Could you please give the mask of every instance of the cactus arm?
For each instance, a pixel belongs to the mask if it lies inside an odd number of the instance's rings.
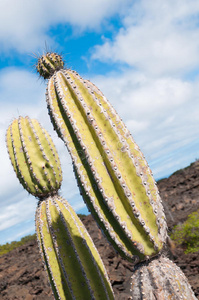
[[[96,180],[93,179],[92,172],[88,170],[88,164],[86,159],[88,152],[86,148],[80,144],[80,139],[75,135],[75,131],[70,122],[72,115],[68,108],[66,114],[63,108],[64,104],[64,99],[59,100],[58,93],[55,89],[53,78],[49,79],[48,92],[48,106],[50,115],[56,130],[57,130],[59,135],[65,142],[74,160],[76,168],[77,166],[78,178],[83,182],[82,187],[84,187],[86,196],[87,194],[89,200],[87,204],[89,208],[95,215],[96,219],[101,224],[102,228],[111,239],[117,243],[117,250],[122,254],[131,259],[134,254],[139,254],[135,246],[133,247],[131,239],[125,237],[122,233],[122,227],[118,225],[113,216],[98,188]],[[107,192],[112,186],[114,193],[114,188],[111,180],[106,170],[103,167],[104,176],[108,180],[109,186],[104,179],[104,181],[107,187]],[[103,166],[103,161],[97,148],[96,147],[95,152],[97,159],[95,159],[99,167]],[[119,211],[124,210],[119,200],[118,202]],[[134,226],[139,238],[140,234],[136,226]],[[112,223],[114,227],[110,226],[110,220],[114,220]],[[84,125],[83,118],[81,125]],[[109,198],[113,199],[112,194]],[[73,110],[77,107],[73,106]],[[125,240],[123,243],[121,239]],[[132,247],[133,249],[133,255],[132,252]],[[128,222],[128,217],[126,219]],[[142,257],[145,257],[141,254]]]
[[[197,300],[185,276],[179,267],[167,258],[160,256],[160,257],[149,262],[146,262],[137,267],[137,269],[131,278],[131,299],[136,300],[141,300],[139,299],[148,300],[172,300],[176,299],[189,300]]]
[[[110,221],[112,219],[111,227],[112,231],[116,231],[119,238],[114,238],[120,248],[124,248],[124,243],[127,249],[131,254],[125,253],[125,256],[132,257],[135,252],[146,255],[153,255],[159,251],[163,246],[164,240],[164,236],[159,234],[159,228],[164,227],[164,214],[161,215],[161,222],[160,227],[156,222],[160,219],[155,215],[161,209],[153,206],[154,202],[142,181],[141,176],[137,176],[135,164],[127,151],[121,152],[123,136],[115,130],[110,121],[109,117],[102,113],[102,107],[98,105],[93,97],[93,91],[89,94],[81,79],[82,78],[74,79],[74,73],[67,70],[67,74],[63,71],[57,72],[49,81],[47,94],[49,112],[54,125],[58,132],[67,145],[74,161],[81,188],[81,182],[87,188],[85,193],[89,195],[90,201],[87,196],[86,200],[96,203],[86,203],[92,211],[98,209],[102,215],[95,220],[102,220],[106,229],[106,219]],[[95,196],[91,198],[91,193],[95,186],[98,194],[93,190]],[[119,228],[118,223],[120,223],[120,231],[115,227]],[[119,241],[125,240],[123,244]],[[98,202],[101,197],[100,204]]]
[[[39,203],[37,210],[36,222],[38,238],[42,247],[43,256],[50,279],[53,283],[54,290],[54,294],[58,295],[59,299],[110,299],[114,299],[111,286],[108,282],[108,278],[104,267],[98,253],[89,236],[84,226],[68,203],[58,196],[52,196]]]
[[[55,149],[52,141],[47,132],[42,129],[39,123],[35,120],[31,121],[28,117],[24,118],[20,117],[18,120],[14,120],[8,129],[7,134],[7,145],[11,160],[15,171],[25,189],[26,189],[35,196],[43,196],[48,193],[52,193],[60,187],[62,179],[62,175],[59,158],[55,153]]]

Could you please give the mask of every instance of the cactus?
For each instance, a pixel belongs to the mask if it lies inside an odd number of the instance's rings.
[[[20,117],[12,122],[7,131],[7,146],[9,155],[16,174],[24,188],[30,193],[36,196],[39,200],[36,212],[36,229],[39,247],[53,292],[56,299],[103,299],[114,299],[113,292],[104,266],[98,252],[84,226],[73,210],[71,206],[62,198],[58,194],[62,179],[62,173],[59,158],[52,140],[46,130],[42,128],[38,122],[27,117],[25,118]]]
[[[137,266],[132,278],[130,294],[131,292],[131,299],[136,300],[172,300],[176,300],[180,299],[185,300],[195,300],[197,299],[194,295],[188,282],[185,276],[179,267],[178,267],[171,261],[168,258],[159,256],[159,258],[146,262],[140,264],[140,266]]]
[[[87,205],[98,224],[114,247],[122,256],[130,261],[141,261],[157,255],[163,249],[167,236],[167,226],[160,197],[151,172],[144,157],[124,124],[108,101],[97,87],[87,80],[83,80],[76,72],[57,67],[57,63],[53,59],[57,55],[47,53],[38,60],[37,70],[42,77],[49,79],[46,93],[48,110],[55,129],[67,146],[72,158],[75,173],[80,190]]]
[[[114,247],[124,258],[136,263],[131,285],[130,299],[137,300],[161,300],[196,299],[186,278],[177,266],[164,256],[164,250],[167,239],[167,226],[162,204],[155,181],[144,157],[124,124],[108,101],[97,87],[87,80],[82,79],[77,72],[57,67],[56,62],[51,59],[49,64],[49,58],[57,55],[48,53],[38,60],[37,71],[48,80],[46,96],[49,114],[55,130],[65,143],[71,155],[78,184],[83,198],[98,224]]]

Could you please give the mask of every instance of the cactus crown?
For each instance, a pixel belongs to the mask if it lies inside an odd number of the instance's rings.
[[[33,195],[41,198],[55,193],[60,187],[62,179],[62,171],[58,155],[56,149],[50,136],[45,129],[43,129],[37,120],[31,119],[28,117],[19,117],[19,119],[15,119],[9,127],[7,131],[7,146],[9,155],[16,174],[20,182],[27,191]]]
[[[38,62],[36,68],[38,73],[45,79],[47,79],[51,77],[54,73],[54,72],[64,68],[64,63],[61,55],[56,54],[58,53],[53,53],[47,52],[46,54],[41,56],[38,60]]]

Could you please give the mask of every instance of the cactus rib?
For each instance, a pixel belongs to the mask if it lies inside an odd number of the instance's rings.
[[[78,299],[85,300],[89,299],[114,300],[112,288],[102,261],[97,250],[84,226],[71,207],[66,201],[58,195],[58,190],[61,184],[62,176],[61,167],[56,149],[51,138],[45,129],[42,128],[38,122],[27,117],[25,118],[19,117],[19,119],[14,120],[7,130],[7,146],[9,155],[13,166],[18,178],[26,190],[39,198],[36,214],[36,229],[39,247],[48,276],[54,295],[55,299]]]
[[[160,197],[151,172],[142,154],[122,121],[107,100],[97,88],[87,80],[83,80],[76,72],[69,70],[60,70],[55,72],[49,80],[46,94],[49,113],[54,127],[67,146],[72,158],[77,179],[85,201],[99,225],[120,254],[131,261],[137,257],[141,259],[157,254],[163,247],[167,236],[167,228]]]

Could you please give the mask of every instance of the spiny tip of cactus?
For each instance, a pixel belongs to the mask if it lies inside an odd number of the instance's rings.
[[[52,52],[48,52],[44,54],[38,59],[38,61],[36,67],[37,72],[41,75],[40,76],[44,78],[45,79],[49,79],[54,73],[56,71],[63,69],[64,65],[64,62],[62,56],[56,53]]]

